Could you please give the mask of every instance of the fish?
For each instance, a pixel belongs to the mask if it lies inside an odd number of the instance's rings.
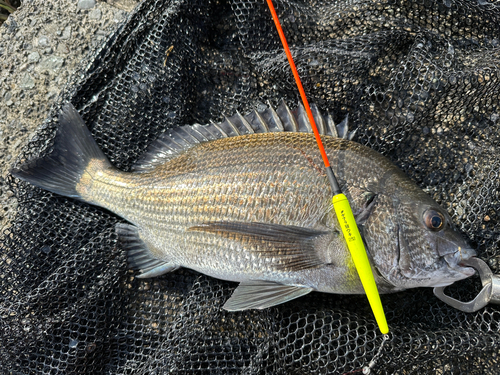
[[[10,171],[14,176],[48,191],[107,209],[125,220],[115,225],[120,247],[127,252],[129,267],[139,271],[138,278],[156,277],[183,267],[215,278],[240,283],[222,307],[229,311],[268,308],[305,295],[313,291],[337,294],[363,294],[363,289],[332,206],[330,186],[306,112],[301,105],[293,110],[282,101],[276,109],[271,106],[260,112],[255,110],[244,116],[238,113],[218,123],[186,125],[164,131],[128,173],[115,168],[99,148],[76,109],[69,103],[63,107],[51,154],[25,162]],[[350,202],[365,245],[379,293],[392,293],[412,288],[445,286],[474,274],[475,270],[460,263],[476,254],[455,227],[449,214],[383,155],[352,140],[354,133],[349,131],[347,118],[337,126],[329,114],[323,114],[312,104],[313,114],[332,167],[342,190]]]

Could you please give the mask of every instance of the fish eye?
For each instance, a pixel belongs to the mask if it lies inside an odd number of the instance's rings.
[[[424,222],[428,229],[432,230],[433,231],[438,231],[444,228],[445,220],[444,215],[437,211],[431,209],[426,211],[425,211],[423,216]]]

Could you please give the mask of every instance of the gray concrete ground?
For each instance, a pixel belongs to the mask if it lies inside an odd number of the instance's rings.
[[[5,178],[12,164],[27,141],[47,116],[51,106],[75,69],[91,51],[95,50],[102,42],[127,16],[127,11],[131,10],[137,0],[112,0],[108,3],[92,0],[24,0],[21,6],[0,28],[0,207],[0,235],[15,216],[17,203],[5,184]]]

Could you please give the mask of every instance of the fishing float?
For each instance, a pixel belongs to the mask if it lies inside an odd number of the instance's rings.
[[[372,310],[379,329],[382,334],[387,334],[389,330],[384,311],[363,241],[356,222],[349,202],[347,198],[342,192],[335,175],[331,167],[319,133],[303,87],[290,50],[278,17],[275,9],[271,0],[266,0],[283,46],[309,120],[319,149],[332,190],[333,195],[332,200],[333,207],[350,253]]]

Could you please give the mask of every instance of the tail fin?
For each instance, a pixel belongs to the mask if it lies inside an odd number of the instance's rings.
[[[67,197],[81,198],[80,194],[76,191],[76,187],[91,160],[99,160],[104,166],[111,165],[96,143],[82,119],[72,104],[66,104],[59,118],[60,125],[56,133],[53,152],[42,158],[33,160],[11,170],[12,175],[44,189]]]

